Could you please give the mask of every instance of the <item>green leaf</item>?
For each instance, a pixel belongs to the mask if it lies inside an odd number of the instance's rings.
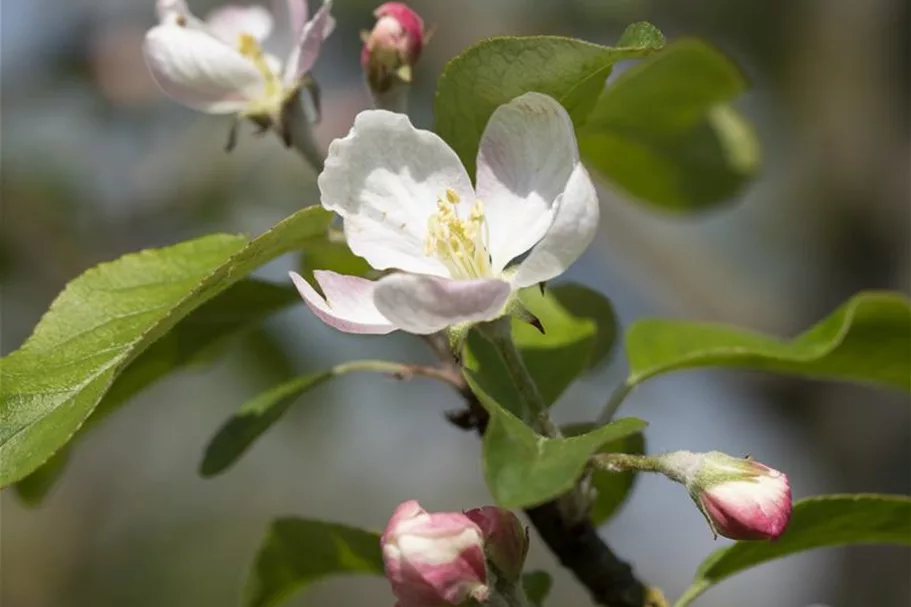
[[[366,277],[375,271],[364,259],[355,255],[345,242],[338,242],[326,239],[327,240],[317,240],[308,244],[304,249],[300,268],[302,276],[317,288],[313,274],[313,270],[329,270],[340,274]]]
[[[220,348],[223,341],[252,326],[268,316],[301,299],[292,286],[282,286],[254,279],[244,279],[193,312],[168,333],[147,349],[125,368],[71,441],[77,440],[129,400],[132,396],[172,371],[199,362],[206,362],[206,353]],[[68,459],[69,449],[62,449],[28,476],[16,484],[17,495],[28,505],[38,505],[64,470]]]
[[[522,421],[509,411],[507,406],[496,401],[488,387],[490,376],[480,374],[476,369],[466,368],[464,374],[472,390],[491,416],[484,435],[483,454],[485,478],[493,496],[500,506],[512,509],[525,508],[543,503],[569,491],[582,474],[590,457],[604,444],[642,431],[647,423],[635,418],[620,419],[586,434],[562,439],[551,439],[538,435]]]
[[[325,232],[332,215],[321,208],[313,207],[299,211],[251,242],[244,236],[213,235],[161,249],[141,251],[93,268],[71,282],[50,307],[27,342],[0,363],[4,381],[0,387],[0,487],[26,477],[70,440],[126,366],[191,312],[249,274],[253,269]]]
[[[737,367],[857,382],[911,390],[911,302],[901,294],[884,292],[866,292],[854,296],[827,317],[789,342],[723,325],[657,319],[638,321],[628,328],[626,346],[631,369],[627,382],[631,387],[654,376],[676,370],[709,366]]]
[[[357,574],[382,575],[384,570],[380,545],[380,537],[377,533],[343,525],[295,518],[282,518],[272,523],[264,543],[257,553],[252,571],[245,588],[244,597],[244,607],[270,607],[279,604],[295,592],[305,588],[328,576]]]
[[[676,42],[627,70],[605,89],[579,134],[580,150],[586,163],[631,195],[664,210],[687,211],[706,208],[732,197],[758,172],[760,161],[759,144],[750,124],[726,103],[741,94],[749,87],[746,79],[737,66],[718,50],[698,40],[688,39]]]
[[[207,447],[200,468],[200,474],[205,477],[212,477],[224,471],[237,461],[255,441],[260,436],[279,420],[301,394],[319,385],[334,375],[331,370],[301,376],[281,384],[245,403],[219,430]]]
[[[543,334],[525,321],[513,319],[512,324],[513,339],[546,404],[550,405],[557,401],[568,386],[590,365],[597,329],[595,322],[586,318],[578,318],[572,315],[561,301],[559,293],[566,291],[567,287],[561,286],[542,294],[536,286],[520,292],[520,299],[527,309],[538,318],[545,330]],[[518,406],[519,401],[504,364],[494,346],[473,330],[469,336],[463,357],[466,365],[476,369],[488,379],[493,396],[507,407]],[[513,413],[520,414],[521,409],[510,409]]]
[[[552,580],[550,575],[543,571],[533,571],[522,574],[522,582],[524,591],[528,600],[533,607],[543,607],[545,599],[550,592],[552,585]]]
[[[621,38],[622,45],[612,48],[558,36],[501,37],[485,40],[471,47],[449,62],[438,81],[434,107],[435,117],[435,130],[458,154],[471,176],[475,171],[475,160],[481,135],[490,116],[497,107],[527,92],[534,91],[547,94],[558,100],[567,110],[577,126],[583,122],[594,105],[614,64],[619,61],[648,55],[663,47],[664,39],[655,27],[645,23],[638,23],[630,26]]]
[[[602,524],[614,516],[629,497],[637,475],[634,471],[629,471],[614,473],[596,469],[592,474],[592,485],[597,491],[597,496],[590,515],[591,520],[596,526]],[[645,454],[645,438],[643,433],[635,433],[602,445],[598,452],[605,453]],[[594,425],[590,423],[579,423],[568,425],[562,429],[565,436],[576,436],[591,430]]]
[[[596,323],[597,332],[590,361],[589,368],[593,368],[607,360],[614,344],[617,334],[617,318],[612,304],[609,299],[600,293],[586,286],[577,284],[564,284],[550,290],[562,308],[577,319],[589,318]]]
[[[856,544],[882,544],[911,545],[911,498],[904,496],[860,494],[821,496],[803,500],[795,504],[791,520],[786,532],[775,542],[740,542],[716,551],[701,564],[694,582],[677,602],[674,607],[685,607],[710,587],[734,574],[762,563],[815,548]]]

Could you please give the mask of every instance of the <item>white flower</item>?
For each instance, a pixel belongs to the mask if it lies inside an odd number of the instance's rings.
[[[571,120],[562,106],[550,96],[529,92],[496,109],[485,128],[478,152],[476,190],[455,152],[434,133],[414,128],[405,115],[374,109],[360,113],[348,135],[331,143],[324,170],[318,178],[322,205],[343,217],[345,237],[352,251],[378,270],[401,270],[375,281],[323,271],[314,272],[325,299],[298,274],[290,274],[308,306],[326,323],[344,332],[384,334],[398,329],[426,335],[456,324],[496,319],[515,290],[551,279],[565,271],[591,243],[598,224],[598,204],[595,189],[581,162]],[[525,259],[511,267],[510,262],[526,253]]]
[[[293,44],[284,62],[263,50],[262,43],[273,30],[273,15],[262,6],[225,6],[212,12],[204,21],[191,14],[184,0],[157,0],[156,9],[160,23],[146,34],[143,50],[147,64],[155,81],[165,93],[180,103],[208,113],[231,114],[252,118],[264,126],[280,125],[283,105],[297,93],[318,55],[323,41],[331,32],[334,24],[330,14],[331,0],[326,0],[309,22],[306,0],[287,0]]]

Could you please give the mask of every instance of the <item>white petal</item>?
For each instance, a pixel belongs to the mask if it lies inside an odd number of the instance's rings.
[[[232,46],[237,45],[239,37],[243,34],[251,36],[258,42],[265,40],[273,30],[273,18],[270,12],[262,6],[256,5],[243,6],[229,5],[214,10],[208,14],[205,21],[211,33]]]
[[[377,309],[401,330],[417,334],[430,334],[459,323],[489,320],[498,316],[510,293],[509,283],[495,279],[456,280],[434,276],[398,273],[380,279],[377,283],[374,296]]]
[[[435,211],[437,198],[451,187],[461,198],[466,211],[474,197],[468,176],[454,151],[434,133],[414,128],[405,115],[381,110],[368,110],[358,114],[349,135],[330,144],[324,170],[318,178],[322,205],[342,216],[348,244],[354,253],[364,258],[376,269],[396,268],[415,273],[448,276],[448,271],[439,261],[424,254],[424,241],[429,215]]]
[[[553,98],[539,93],[527,93],[497,108],[489,120],[480,143],[477,164],[477,194],[484,203],[490,234],[489,248],[494,272],[500,271],[513,259],[531,248],[544,234],[551,222],[554,202],[563,189],[578,159],[578,148],[571,121],[565,109]]]
[[[543,238],[519,266],[517,272],[512,281],[516,289],[549,280],[561,274],[582,254],[592,241],[597,230],[599,218],[599,208],[595,187],[582,163],[578,163],[572,173],[564,191],[557,201],[554,221]]]
[[[155,81],[169,96],[188,106],[211,113],[231,113],[241,110],[250,99],[261,95],[264,89],[264,79],[252,63],[231,47],[202,30],[176,25],[158,25],[146,34],[143,47],[145,59]]]
[[[325,295],[325,299],[300,275],[291,271],[289,275],[307,305],[317,317],[327,324],[343,332],[363,334],[387,334],[397,329],[377,309],[374,303],[374,291],[377,283],[359,277],[343,275],[328,271],[314,271],[314,277]]]
[[[289,86],[304,76],[314,65],[320,52],[322,44],[334,25],[334,21],[330,14],[332,0],[326,0],[311,20],[304,25],[295,37],[295,44],[286,64],[283,80]]]
[[[173,18],[180,16],[189,16],[190,12],[185,0],[156,0],[156,13],[160,23],[171,22]]]

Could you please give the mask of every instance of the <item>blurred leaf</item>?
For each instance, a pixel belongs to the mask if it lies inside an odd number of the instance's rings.
[[[758,172],[760,161],[759,144],[750,124],[726,103],[743,93],[748,87],[747,81],[736,65],[718,50],[698,40],[689,39],[672,43],[660,52],[632,66],[605,89],[579,134],[580,148],[585,162],[631,195],[665,210],[687,211],[705,208],[731,198]]]
[[[490,116],[497,107],[527,92],[534,91],[547,94],[558,100],[567,110],[577,126],[583,122],[595,103],[614,64],[619,61],[648,55],[663,47],[664,38],[658,30],[648,23],[635,23],[628,28],[617,47],[605,47],[574,39],[554,36],[501,37],[485,40],[469,48],[448,63],[438,81],[434,107],[435,115],[435,130],[458,154],[471,176],[475,171],[475,161],[481,136]]]
[[[484,435],[483,456],[485,477],[493,497],[500,506],[513,509],[534,506],[555,498],[569,491],[582,474],[590,456],[604,444],[639,432],[648,425],[644,421],[634,418],[620,419],[583,435],[562,439],[550,439],[539,435],[492,397],[488,387],[490,376],[466,367],[465,377],[473,391],[490,415],[490,419]]]
[[[305,240],[325,232],[332,215],[318,206],[299,211],[253,241],[241,236],[217,234],[159,249],[141,251],[95,267],[69,283],[39,323],[30,339],[19,349],[2,360],[3,381],[0,392],[0,487],[26,477],[69,441],[127,365],[195,309],[239,281],[258,266],[301,245]]]
[[[564,284],[551,289],[551,293],[565,310],[578,319],[588,318],[596,322],[597,332],[589,365],[589,369],[596,367],[608,358],[614,344],[617,333],[617,320],[612,303],[606,296],[586,286],[577,284]]]
[[[303,589],[324,578],[335,575],[356,574],[383,575],[384,570],[380,545],[380,537],[377,533],[343,525],[295,518],[283,518],[273,522],[263,543],[256,556],[252,571],[245,587],[243,604],[247,607],[270,607],[282,603],[293,593]]]
[[[795,504],[791,520],[785,533],[774,542],[742,542],[717,550],[700,565],[694,582],[676,603],[675,607],[685,607],[710,587],[738,572],[772,560],[816,548],[854,544],[886,544],[911,545],[911,497],[890,495],[858,494],[822,496],[802,500]]]
[[[200,466],[200,474],[205,477],[212,477],[224,471],[239,459],[255,440],[280,419],[301,394],[319,385],[334,375],[330,370],[301,376],[281,384],[245,403],[219,430],[207,446],[203,460]]]
[[[355,255],[345,242],[335,242],[327,240],[317,240],[307,245],[304,249],[300,265],[301,275],[317,288],[320,288],[313,275],[313,270],[329,270],[340,274],[366,277],[375,270],[362,258]]]
[[[522,579],[523,588],[525,592],[526,596],[532,607],[544,607],[544,601],[552,587],[552,579],[550,575],[543,571],[531,571],[523,574]]]
[[[520,293],[521,300],[528,310],[538,318],[547,333],[543,334],[527,322],[513,319],[512,324],[513,338],[531,375],[535,379],[542,397],[547,405],[552,405],[566,389],[590,364],[597,328],[594,322],[585,318],[577,318],[570,314],[559,299],[557,293],[565,287],[561,286],[542,295],[537,287],[526,289]],[[466,365],[479,370],[488,379],[493,396],[513,413],[520,414],[519,397],[509,378],[506,368],[492,344],[474,331],[470,334],[463,357]]]
[[[281,286],[255,279],[245,279],[209,301],[178,323],[176,327],[144,351],[119,375],[101,401],[70,442],[78,439],[139,392],[172,371],[200,361],[207,352],[218,355],[223,352],[212,352],[225,340],[259,322],[268,316],[300,300],[296,290],[289,286]],[[69,448],[58,452],[28,476],[16,484],[17,493],[27,505],[38,505],[65,468],[69,453]]]
[[[592,485],[597,491],[597,496],[590,515],[593,524],[597,526],[602,524],[614,516],[629,496],[638,474],[633,471],[612,473],[597,469],[592,472]],[[636,433],[604,444],[598,449],[598,453],[612,453],[645,454],[645,438],[643,433]],[[565,436],[577,436],[590,431],[595,425],[590,423],[579,423],[568,425],[562,429]]]
[[[628,328],[626,346],[631,369],[627,385],[636,385],[656,375],[682,369],[710,366],[736,367],[851,381],[911,390],[911,302],[901,294],[884,292],[866,292],[854,296],[830,315],[791,341],[785,341],[723,325],[656,319],[638,321]]]

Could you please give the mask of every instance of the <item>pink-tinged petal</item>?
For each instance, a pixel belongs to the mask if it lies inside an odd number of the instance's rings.
[[[318,179],[322,205],[342,216],[348,244],[354,253],[364,258],[376,269],[397,268],[408,272],[448,276],[449,272],[440,261],[424,253],[428,219],[437,208],[437,200],[450,187],[461,197],[463,207],[459,210],[465,218],[474,198],[470,180],[455,152],[434,133],[415,128],[405,115],[381,110],[369,110],[359,113],[348,136],[331,142],[324,168]]]
[[[583,165],[578,162],[567,183],[566,188],[557,201],[553,221],[542,238],[534,247],[531,252],[521,263],[513,279],[513,284],[519,288],[547,281],[561,274],[572,265],[591,243],[597,231],[599,216],[599,207],[595,187]]]
[[[309,14],[308,4],[307,0],[287,0],[287,7],[292,36],[294,40],[298,40],[301,32],[308,20]]]
[[[227,43],[236,46],[241,35],[249,35],[260,43],[267,38],[272,31],[274,23],[272,15],[268,10],[259,5],[240,6],[230,5],[215,9],[209,13],[205,20],[208,28],[211,33]]]
[[[334,27],[334,21],[330,14],[332,0],[326,0],[311,20],[305,24],[295,39],[295,44],[286,63],[283,80],[288,87],[303,78],[315,63],[319,55],[323,42]]]
[[[306,280],[297,273],[291,272],[290,277],[307,305],[320,320],[342,332],[360,334],[387,334],[397,329],[377,309],[373,302],[376,283],[359,277],[343,275],[327,271],[315,271],[313,275],[326,297],[321,296]]]
[[[541,239],[551,223],[557,197],[563,192],[579,157],[578,148],[571,120],[563,107],[551,97],[538,93],[526,93],[497,108],[489,119],[480,143],[477,162],[477,195],[484,203],[490,234],[489,248],[495,273],[501,271],[511,260],[525,252]]]
[[[190,107],[210,113],[232,113],[243,109],[249,100],[262,94],[264,87],[264,79],[254,65],[233,48],[207,33],[198,29],[176,25],[155,26],[146,34],[143,47],[144,56],[154,80],[164,92],[177,101]]]
[[[511,291],[509,283],[496,279],[456,280],[434,276],[399,273],[388,276],[378,281],[374,295],[376,306],[381,313],[400,329],[416,334],[428,334],[465,322],[480,322],[498,317]]]

